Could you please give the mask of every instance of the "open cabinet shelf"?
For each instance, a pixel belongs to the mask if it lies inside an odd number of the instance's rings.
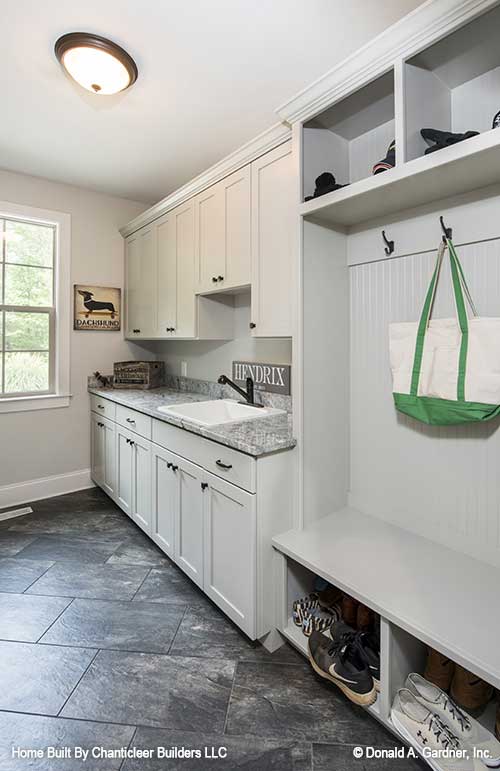
[[[304,203],[300,205],[300,214],[307,219],[335,226],[350,226],[459,194],[468,192],[500,182],[500,129],[490,131],[429,155],[420,157],[378,175]]]

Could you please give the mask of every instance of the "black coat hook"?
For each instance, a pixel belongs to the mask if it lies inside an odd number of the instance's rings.
[[[440,216],[440,222],[443,233],[443,239],[446,243],[446,240],[451,240],[452,238],[452,229],[451,227],[447,227],[445,226],[443,216]]]
[[[382,236],[383,240],[386,245],[385,249],[385,253],[388,257],[390,255],[394,252],[395,246],[394,241],[392,240],[388,240],[385,233],[385,230],[382,231]]]

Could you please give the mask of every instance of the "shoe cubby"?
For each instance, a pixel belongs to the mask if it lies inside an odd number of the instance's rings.
[[[388,147],[395,137],[395,119],[394,74],[392,70],[335,104],[303,125],[303,198],[313,195],[315,188],[315,179],[325,171],[333,174],[337,183],[342,185],[351,184],[372,176],[373,166],[387,155]]]
[[[493,118],[500,109],[500,47],[498,37],[500,25],[500,5],[476,19],[406,61],[404,82],[406,107],[406,161],[412,160],[423,155],[428,146],[420,134],[421,128],[431,128],[456,133],[464,133],[468,131],[486,132],[492,129]],[[475,138],[463,140],[469,143]]]

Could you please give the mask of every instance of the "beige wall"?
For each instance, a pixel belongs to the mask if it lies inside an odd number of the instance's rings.
[[[71,407],[0,415],[0,486],[87,469],[90,461],[89,408],[86,390],[87,375],[97,369],[106,372],[112,371],[112,362],[129,358],[152,358],[151,354],[139,346],[125,341],[122,332],[80,332],[71,332]],[[117,229],[146,208],[144,204],[99,194],[38,178],[0,171],[0,200],[70,213],[72,226],[71,283],[84,283],[123,287],[123,240]]]

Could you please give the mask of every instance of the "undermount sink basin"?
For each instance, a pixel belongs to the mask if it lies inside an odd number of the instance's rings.
[[[283,410],[263,407],[259,408],[244,404],[228,399],[215,400],[158,407],[159,411],[196,424],[207,426],[257,419],[279,414],[283,414]]]

